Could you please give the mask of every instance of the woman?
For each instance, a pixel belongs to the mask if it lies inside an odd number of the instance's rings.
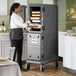
[[[11,6],[10,13],[10,29],[11,29],[10,33],[11,47],[15,47],[15,51],[13,59],[13,61],[15,61],[16,53],[17,55],[17,61],[20,67],[20,69],[24,71],[25,70],[22,66],[22,58],[21,60],[22,56],[22,52],[23,38],[23,28],[26,28],[27,27],[27,25],[23,23],[23,19],[19,16],[20,12],[22,11],[21,6],[19,3],[15,3]],[[32,26],[28,26],[29,27],[34,27]]]

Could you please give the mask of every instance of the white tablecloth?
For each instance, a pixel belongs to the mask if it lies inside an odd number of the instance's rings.
[[[17,63],[15,62],[9,61],[11,62],[0,62],[0,76],[22,76],[21,73],[20,69]]]

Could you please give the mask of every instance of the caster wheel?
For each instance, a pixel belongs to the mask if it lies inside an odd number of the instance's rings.
[[[26,68],[25,66],[26,70],[30,70],[30,64],[28,63],[26,63]]]
[[[45,70],[45,66],[44,65],[40,65],[40,71],[44,72]]]
[[[56,68],[58,68],[58,61],[56,61]]]

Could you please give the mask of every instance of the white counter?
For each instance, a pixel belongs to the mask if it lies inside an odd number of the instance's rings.
[[[6,41],[10,40],[9,37],[9,33],[0,33],[0,41]]]
[[[0,56],[1,56],[5,57],[9,55],[10,49],[7,48],[11,46],[10,43],[9,33],[0,33]],[[25,61],[26,59],[26,55],[27,43],[26,45],[27,41],[27,33],[24,33],[23,46],[23,51],[22,60]]]
[[[58,53],[60,57],[63,57],[63,65],[64,67],[69,69],[76,70],[76,36],[68,36],[66,32],[59,32],[59,48]]]
[[[65,39],[65,47],[63,59],[63,66],[68,68],[71,69],[76,70],[76,37],[72,36],[65,36],[64,41]]]
[[[58,56],[63,57],[64,51],[64,47],[65,49],[64,44],[64,38],[66,34],[66,32],[63,32],[59,31],[58,34]]]

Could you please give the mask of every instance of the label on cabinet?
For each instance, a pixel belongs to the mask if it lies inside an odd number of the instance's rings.
[[[33,39],[32,38],[31,43],[36,44],[37,44],[37,39]]]

